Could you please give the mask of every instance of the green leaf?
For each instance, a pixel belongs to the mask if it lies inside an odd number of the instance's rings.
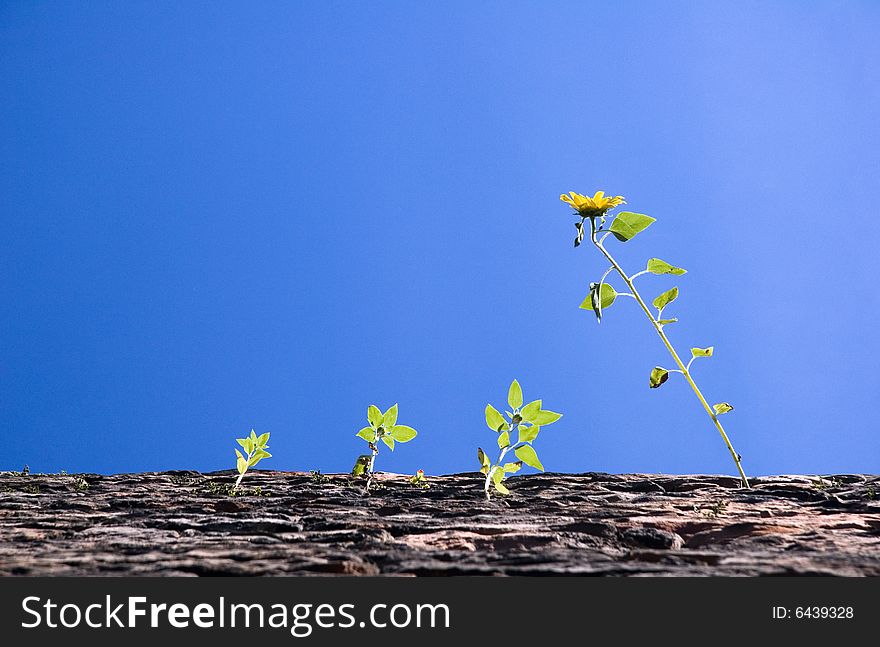
[[[524,406],[520,411],[520,415],[525,422],[531,422],[535,415],[541,410],[542,400],[535,400]]]
[[[485,410],[485,417],[488,427],[494,431],[497,432],[506,427],[506,422],[501,413],[490,404],[487,404]]]
[[[395,442],[392,436],[383,435],[381,438],[382,442],[384,442],[393,452]]]
[[[504,486],[500,480],[493,479],[493,483],[494,487],[500,494],[505,495],[509,495],[510,491]]]
[[[510,439],[509,432],[505,431],[498,436],[497,441],[499,448],[503,449],[510,446]]]
[[[356,435],[371,443],[376,441],[376,431],[371,427],[365,427],[360,430]]]
[[[257,443],[258,439],[254,429],[253,428],[250,432],[249,438],[253,441],[251,442]]]
[[[651,389],[657,388],[667,381],[669,377],[669,371],[664,368],[658,366],[653,368],[650,374],[649,381],[649,385]]]
[[[480,473],[487,474],[489,470],[491,462],[489,458],[482,449],[483,448],[478,448],[478,459],[481,465]]]
[[[359,476],[365,473],[367,467],[371,459],[371,455],[362,455],[357,458],[355,465],[350,473],[354,476]]]
[[[735,408],[727,402],[722,402],[713,405],[713,408],[716,415],[721,415],[730,412]]]
[[[678,318],[672,318],[668,319],[661,319],[656,322],[661,325],[665,325],[678,322]]]
[[[522,406],[523,402],[523,397],[520,385],[516,379],[514,379],[509,387],[508,400],[509,407],[516,409]]]
[[[604,309],[609,307],[615,302],[617,295],[616,291],[609,283],[602,283],[599,296],[601,297],[600,302],[601,308]]]
[[[710,357],[713,355],[714,347],[711,346],[706,348],[691,348],[692,357]]]
[[[679,292],[678,287],[674,287],[663,293],[654,299],[653,302],[654,307],[661,311],[664,308],[670,303],[677,299]]]
[[[653,258],[648,260],[647,265],[647,270],[656,275],[668,274],[679,275],[686,274],[687,270],[672,265],[658,258]]]
[[[539,459],[536,452],[530,445],[524,445],[524,446],[517,448],[514,453],[523,463],[543,472],[544,468]]]
[[[414,428],[404,425],[395,425],[390,432],[395,441],[403,443],[408,442],[417,436],[417,432]]]
[[[541,410],[535,417],[532,422],[536,425],[541,426],[552,424],[561,418],[563,414],[554,412],[549,410]]]
[[[590,282],[590,292],[578,308],[589,310],[593,310],[599,320],[601,321],[602,310],[612,305],[616,299],[617,295],[616,290],[610,285],[606,283],[602,283],[600,288],[598,283]]]
[[[613,233],[618,240],[625,242],[629,240],[652,224],[656,219],[646,215],[630,212],[621,212],[616,215],[608,230]]]
[[[237,449],[234,449],[235,453],[238,459],[242,459],[243,460],[244,458],[241,452]]]
[[[270,436],[270,432],[265,433],[260,435],[257,439],[257,447],[266,447]]]
[[[252,467],[256,465],[261,459],[261,457],[255,454],[250,458],[247,462],[248,467]]]
[[[518,443],[527,442],[534,440],[537,436],[540,430],[540,426],[536,425],[533,425],[529,427],[520,426],[518,430]]]
[[[249,437],[242,439],[237,439],[237,440],[244,450],[246,454],[250,455],[253,451],[254,447],[254,441]]]
[[[382,420],[382,426],[387,430],[393,428],[396,424],[397,419],[398,415],[398,403],[390,407],[384,414]]]
[[[244,474],[248,467],[247,461],[243,457],[239,456],[237,460],[237,470],[239,474]]]
[[[382,413],[380,409],[374,405],[370,405],[368,409],[368,421],[373,428],[376,428],[382,424],[383,417]]]
[[[516,462],[506,463],[502,466],[502,470],[503,470],[505,474],[510,474],[518,472],[522,466],[522,461],[518,461]]]
[[[493,468],[491,476],[493,482],[497,490],[504,494],[510,493],[509,492],[506,487],[502,486],[502,481],[506,478],[506,474],[501,466],[497,466]],[[499,485],[502,489],[499,489]]]
[[[255,454],[259,459],[270,458],[272,457],[271,453],[261,449],[258,449],[256,453]]]
[[[601,289],[594,282],[591,287],[596,286],[591,292],[591,301],[595,307],[597,300],[601,310],[611,306],[616,300],[618,294],[614,288],[609,283],[601,283]]]

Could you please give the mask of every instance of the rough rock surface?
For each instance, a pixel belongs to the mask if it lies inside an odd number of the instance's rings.
[[[368,496],[347,476],[259,471],[245,475],[246,493],[231,498],[226,491],[234,476],[230,473],[174,472],[112,475],[26,475],[0,472],[0,574],[5,575],[473,575],[836,575],[841,576],[880,575],[880,477],[861,475],[767,477],[755,479],[752,490],[739,489],[737,479],[722,476],[676,475],[543,474],[512,477],[510,497],[485,500],[479,473],[432,477],[430,490],[414,488],[403,475],[380,475],[381,489]]]

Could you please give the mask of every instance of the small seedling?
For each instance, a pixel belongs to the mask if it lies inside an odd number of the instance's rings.
[[[819,490],[823,490],[831,488],[836,488],[841,486],[842,482],[838,479],[833,477],[824,478],[820,476],[813,480],[813,485],[815,489]]]
[[[874,487],[872,486],[868,486],[866,492],[866,498],[869,500],[874,500],[876,497],[876,491]]]
[[[507,418],[491,405],[487,404],[485,411],[486,424],[497,434],[497,444],[501,452],[494,465],[482,448],[478,448],[478,459],[481,465],[480,472],[485,475],[484,490],[486,498],[490,499],[490,485],[499,493],[506,495],[509,491],[503,482],[509,474],[517,473],[524,463],[543,472],[544,468],[532,445],[542,427],[553,423],[561,418],[562,414],[542,409],[542,400],[535,400],[523,406],[523,397],[520,384],[515,378],[509,387],[508,404],[513,411],[505,411]],[[514,462],[502,462],[511,450],[519,460]],[[512,442],[512,434],[516,434],[517,442]]]
[[[573,192],[559,196],[561,200],[571,206],[579,220],[575,225],[577,232],[574,242],[575,248],[580,245],[586,234],[585,224],[588,219],[590,240],[611,265],[597,282],[590,282],[588,294],[579,308],[593,311],[599,323],[605,311],[621,296],[634,299],[645,314],[678,368],[670,370],[657,365],[649,374],[649,388],[658,388],[668,380],[670,373],[679,373],[684,377],[720,434],[735,463],[743,486],[749,488],[749,483],[741,464],[741,457],[735,450],[719,420],[720,416],[733,410],[733,406],[726,402],[720,402],[710,406],[695,382],[690,368],[695,359],[712,357],[714,349],[711,345],[705,348],[692,347],[690,361],[685,364],[667,336],[665,327],[677,322],[678,318],[664,318],[663,312],[679,295],[679,287],[674,287],[657,296],[652,302],[656,316],[636,288],[635,279],[646,274],[679,276],[687,273],[684,269],[657,258],[648,259],[645,269],[631,275],[627,274],[603,244],[611,235],[624,244],[655,222],[655,218],[642,214],[625,211],[617,213],[607,229],[605,227],[607,212],[625,202],[623,196],[607,197],[600,190],[590,197]],[[618,275],[628,288],[629,292],[617,292],[606,280],[613,271]]]
[[[245,456],[237,448],[235,451],[237,458],[237,470],[239,475],[232,489],[233,493],[237,490],[244,476],[248,469],[255,466],[264,458],[268,458],[272,456],[267,450],[270,433],[268,432],[257,436],[253,428],[248,437],[235,439],[247,455]]]
[[[207,492],[213,495],[217,495],[234,496],[233,486],[210,479],[206,479],[205,486]]]
[[[20,476],[26,476],[30,474],[30,469],[29,465],[25,464],[22,469],[20,473]]]
[[[310,470],[309,472],[310,478],[312,482],[318,484],[322,484],[329,483],[331,479],[326,475],[325,475],[319,470]]]
[[[370,453],[359,456],[352,471],[353,476],[366,478],[366,490],[368,493],[373,483],[376,457],[378,453],[379,441],[383,442],[393,452],[396,443],[407,443],[417,436],[416,430],[409,426],[397,424],[398,412],[398,404],[394,404],[383,414],[379,408],[374,405],[369,406],[367,416],[369,426],[361,429],[356,435],[368,443]]]
[[[414,487],[422,489],[427,489],[431,487],[431,485],[429,482],[422,469],[419,469],[414,476],[409,479],[409,483]]]
[[[248,496],[267,497],[271,496],[271,492],[264,492],[261,486],[255,486],[249,489],[245,487],[237,487],[233,485],[210,479],[206,479],[204,482],[206,492],[212,495],[216,495],[232,497],[241,497]]]
[[[695,504],[693,507],[694,513],[701,513],[708,518],[717,518],[726,512],[728,505],[726,501],[720,500],[714,500],[710,505],[703,506]]]
[[[76,475],[73,480],[72,484],[75,490],[80,491],[84,491],[89,489],[89,484],[82,475]]]

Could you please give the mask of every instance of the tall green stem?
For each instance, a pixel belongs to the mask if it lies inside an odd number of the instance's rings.
[[[715,413],[710,406],[690,374],[688,367],[684,364],[663,330],[663,326],[654,316],[637,290],[632,279],[627,275],[619,264],[611,255],[597,238],[596,233],[595,218],[591,218],[591,241],[599,249],[626,284],[646,315],[682,373],[720,434],[735,463],[744,487],[749,488],[749,481],[742,467],[739,454],[735,451],[729,438]]]

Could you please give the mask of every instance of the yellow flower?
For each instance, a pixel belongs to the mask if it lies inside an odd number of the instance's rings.
[[[597,191],[592,198],[587,196],[581,195],[575,192],[570,192],[568,195],[562,194],[559,199],[570,205],[584,218],[601,216],[610,209],[625,203],[623,196],[609,197],[605,197],[603,191]]]

